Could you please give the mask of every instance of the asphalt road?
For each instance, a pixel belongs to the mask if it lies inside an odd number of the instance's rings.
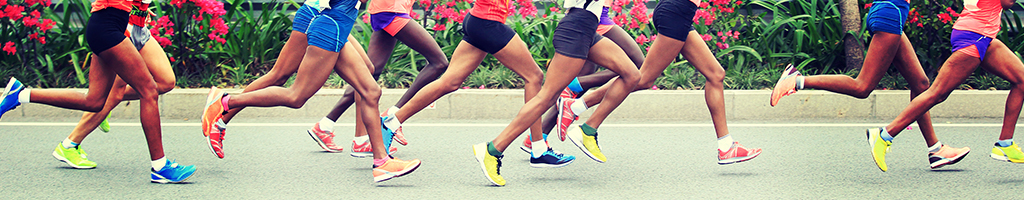
[[[508,182],[506,187],[493,187],[484,177],[472,155],[471,145],[492,139],[503,127],[496,123],[461,122],[450,124],[410,124],[404,128],[411,145],[401,147],[395,156],[404,159],[422,159],[423,165],[412,174],[378,184],[372,183],[371,160],[351,157],[347,153],[323,153],[305,132],[306,124],[249,123],[230,127],[225,142],[226,159],[218,159],[208,150],[196,121],[167,121],[164,130],[164,145],[169,158],[184,164],[197,164],[198,170],[187,184],[154,184],[148,182],[149,161],[141,128],[131,124],[116,126],[111,133],[94,132],[82,145],[91,159],[100,165],[94,170],[75,170],[49,155],[73,127],[66,124],[16,124],[0,122],[0,194],[9,199],[152,199],[177,198],[276,199],[280,198],[327,199],[465,199],[474,198],[633,199],[640,198],[673,199],[683,198],[828,199],[867,198],[871,199],[1006,198],[1020,197],[1017,191],[1024,182],[1023,165],[995,161],[987,155],[1000,130],[997,126],[953,125],[938,127],[938,135],[948,145],[973,147],[972,152],[961,163],[936,170],[929,170],[925,144],[917,129],[906,131],[896,139],[888,157],[890,172],[881,172],[872,163],[864,137],[865,124],[846,121],[826,121],[811,125],[780,126],[769,122],[737,122],[731,129],[734,138],[749,147],[764,148],[764,153],[752,161],[723,166],[717,165],[715,136],[710,125],[661,123],[609,125],[601,128],[600,140],[610,161],[602,164],[589,159],[569,142],[551,142],[555,149],[577,156],[577,161],[563,168],[539,169],[529,167],[527,154],[518,149],[521,139],[506,151],[502,173]],[[348,142],[353,126],[343,126],[338,129],[340,141]],[[981,123],[995,124],[999,120],[988,120]]]

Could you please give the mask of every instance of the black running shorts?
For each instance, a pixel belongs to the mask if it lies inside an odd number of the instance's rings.
[[[506,25],[500,22],[479,18],[471,14],[467,13],[463,23],[463,40],[477,48],[491,54],[495,54],[506,46],[515,35],[517,33]]]
[[[596,33],[599,21],[597,17],[586,10],[578,8],[571,8],[565,16],[559,23],[554,32],[553,39],[553,45],[557,53],[573,58],[586,59],[591,47],[604,37]]]
[[[653,22],[659,34],[681,41],[686,41],[689,31],[693,30],[693,18],[698,7],[698,6],[689,0],[662,0],[656,7],[653,12]]]
[[[125,33],[129,19],[129,13],[126,11],[114,8],[106,8],[98,11],[93,12],[86,25],[85,38],[92,52],[98,54],[117,45],[126,38]]]

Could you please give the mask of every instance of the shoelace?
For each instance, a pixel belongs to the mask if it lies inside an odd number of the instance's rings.
[[[501,161],[503,157],[503,155],[501,156],[496,156],[497,165],[496,172],[499,176],[501,174],[500,171],[500,169],[502,165],[502,161]]]

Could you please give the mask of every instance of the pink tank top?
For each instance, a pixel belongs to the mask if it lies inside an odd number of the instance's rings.
[[[374,14],[384,12],[405,13],[407,14],[411,12],[414,1],[412,0],[371,0],[368,6],[367,10],[370,14]]]
[[[1002,6],[999,0],[964,0],[964,8],[956,22],[954,23],[953,28],[959,30],[971,31],[993,38],[995,38],[1000,29],[1000,23]]]

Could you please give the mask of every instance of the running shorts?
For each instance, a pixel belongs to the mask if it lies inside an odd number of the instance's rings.
[[[952,52],[955,52],[959,51],[967,54],[971,56],[979,58],[979,60],[983,60],[986,54],[986,51],[993,39],[975,32],[955,29],[953,29],[952,33],[950,38],[952,46]]]
[[[873,2],[866,19],[867,29],[872,34],[879,31],[900,35],[904,24],[908,16],[909,8],[909,4],[904,0],[880,0]]]
[[[307,32],[308,44],[314,46],[333,52],[339,52],[345,44],[351,31],[355,22],[356,16],[358,11],[355,7],[358,1],[354,0],[343,0],[331,5],[331,9],[325,9],[320,14],[315,16],[310,24]]]
[[[381,12],[382,13],[371,14],[370,17],[371,28],[372,28],[374,32],[383,30],[392,36],[396,34],[411,20],[411,16],[407,13]]]
[[[144,46],[151,38],[151,34],[149,29],[143,26],[137,26],[129,23],[125,32],[125,36],[130,40],[137,50],[141,50]]]
[[[597,33],[602,35],[608,32],[615,24],[609,16],[608,14],[609,10],[609,7],[604,7],[602,11],[602,15],[601,15],[599,24],[597,29]],[[611,0],[607,0],[605,1],[609,1]]]
[[[463,23],[463,40],[477,48],[491,54],[494,54],[504,48],[516,34],[516,32],[501,22],[479,18],[471,14],[467,13]]]
[[[124,34],[126,31],[129,19],[129,15],[128,11],[110,7],[93,12],[88,21],[85,32],[85,39],[89,46],[91,51],[98,54],[117,45],[125,39]]]
[[[654,8],[652,19],[655,26],[659,34],[681,41],[686,41],[688,35],[691,30],[693,30],[693,19],[698,6],[689,0],[663,0]]]
[[[298,10],[295,15],[293,22],[292,30],[300,32],[306,34],[308,28],[310,24],[315,16],[319,15],[319,11],[315,8],[311,6],[303,4]]]
[[[571,8],[555,29],[552,42],[556,52],[569,57],[582,59],[586,59],[591,47],[604,37],[596,33],[599,19],[588,11],[580,8]]]

